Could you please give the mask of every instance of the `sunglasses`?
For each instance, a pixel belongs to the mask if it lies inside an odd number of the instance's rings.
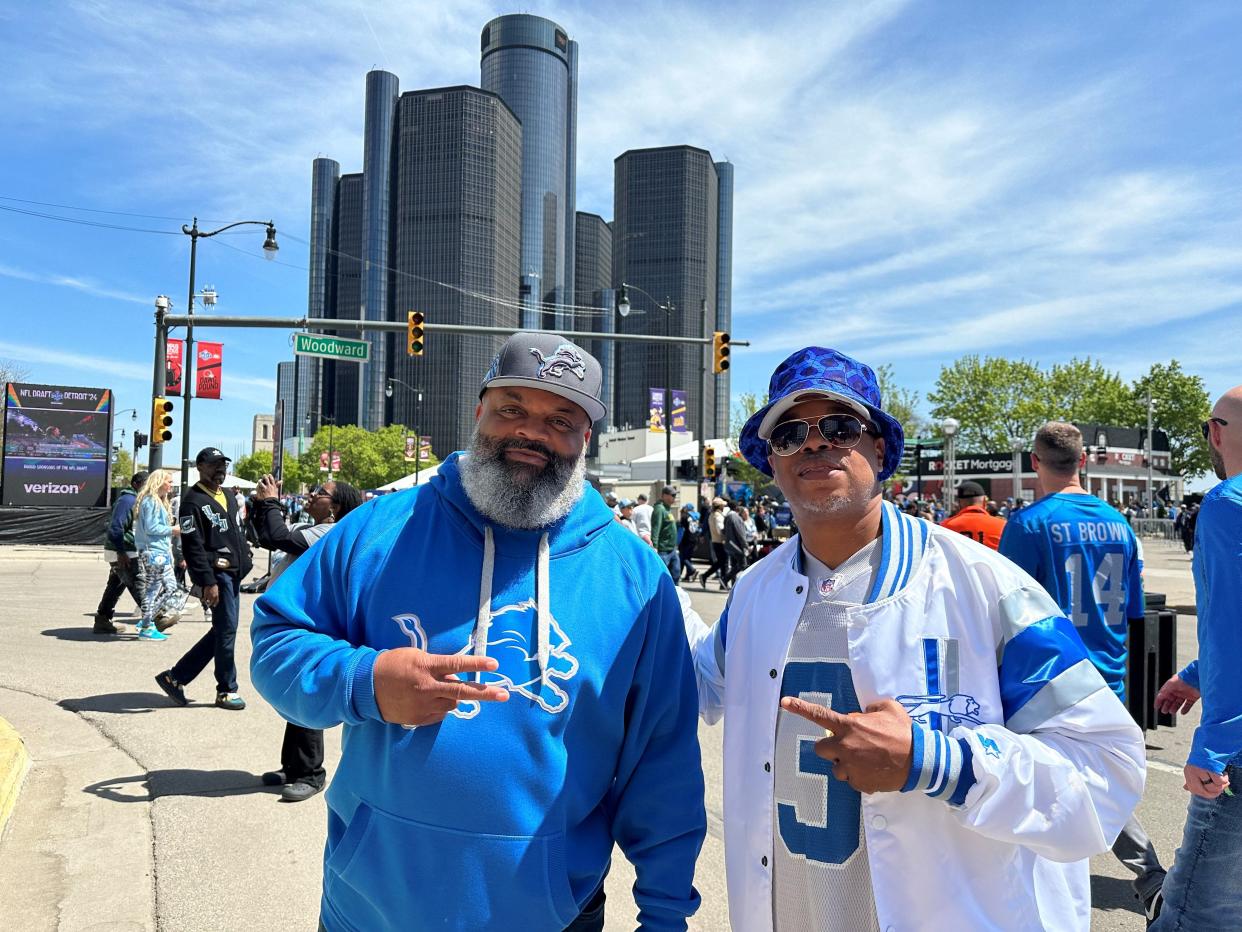
[[[308,498],[327,497],[331,496],[330,492],[321,487],[314,488],[308,494]]]
[[[1210,417],[1201,424],[1202,433],[1205,440],[1209,438],[1211,424],[1214,422],[1222,426],[1227,426],[1230,424],[1227,420],[1217,417]]]
[[[772,452],[779,456],[789,456],[798,452],[809,437],[812,426],[817,427],[824,440],[834,447],[846,449],[856,447],[865,433],[871,433],[875,430],[856,417],[850,415],[834,414],[818,418],[789,420],[780,423],[772,430],[768,443]]]

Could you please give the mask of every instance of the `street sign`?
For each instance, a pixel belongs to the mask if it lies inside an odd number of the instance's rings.
[[[369,360],[370,342],[363,340],[308,333],[295,333],[294,338],[294,355],[314,356],[346,361],[365,362]]]

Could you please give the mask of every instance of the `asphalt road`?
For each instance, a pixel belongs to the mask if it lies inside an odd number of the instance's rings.
[[[140,642],[131,637],[98,638],[90,633],[90,617],[107,573],[101,555],[90,550],[0,547],[0,713],[23,734],[35,762],[0,848],[0,929],[87,929],[232,930],[315,929],[325,817],[322,795],[299,805],[283,804],[257,777],[277,764],[283,723],[257,696],[248,681],[249,638],[243,630],[237,644],[241,690],[251,704],[243,713],[215,709],[209,672],[190,687],[191,706],[174,709],[151,680],[206,629],[199,618],[183,622],[166,643]],[[1139,813],[1165,863],[1171,863],[1184,818],[1187,795],[1182,789],[1181,767],[1197,715],[1192,714],[1175,728],[1149,733],[1149,785]],[[691,929],[728,930],[721,823],[721,727],[701,728],[710,830],[695,877],[704,902]],[[1095,930],[1139,930],[1143,924],[1130,895],[1127,874],[1109,854],[1092,860]],[[1188,560],[1172,548],[1148,546],[1148,588],[1166,591],[1175,605],[1194,602]],[[609,879],[609,931],[633,927],[632,871],[619,855]],[[723,593],[692,588],[697,610],[711,622],[723,606]],[[1193,617],[1180,618],[1179,660],[1195,652]],[[339,734],[328,734],[329,772],[339,754]],[[243,628],[254,596],[243,596]]]

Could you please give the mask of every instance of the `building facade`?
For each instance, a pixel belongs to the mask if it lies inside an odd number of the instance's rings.
[[[709,336],[719,320],[721,194],[717,166],[709,152],[689,145],[625,151],[615,162],[613,241],[613,286],[620,288],[624,282],[631,313],[617,321],[618,332],[693,337]],[[616,343],[615,425],[620,428],[640,426],[649,418],[649,389],[669,387],[687,392],[689,427],[697,435],[728,435],[712,429],[728,418],[718,412],[717,384],[710,370],[710,349],[702,346]],[[704,408],[703,425],[698,422],[700,397]],[[731,205],[724,214],[731,218]]]
[[[276,406],[282,403],[286,412],[292,412],[295,403],[297,380],[296,382],[295,361],[285,361],[277,364],[277,375]],[[281,442],[286,442],[297,435],[290,416],[286,414],[282,430]]]
[[[575,282],[573,302],[575,306],[573,329],[581,332],[614,333],[616,322],[616,293],[612,286],[612,227],[597,214],[578,212],[575,219]],[[615,389],[615,342],[602,340],[585,340],[585,348],[601,363],[603,396],[607,401],[609,412],[605,419],[595,425],[592,447],[594,453],[597,436],[612,426]]]
[[[481,87],[500,96],[522,123],[522,174],[520,288],[524,308],[521,327],[571,329],[572,313],[556,306],[571,304],[574,285],[576,159],[577,45],[558,24],[541,16],[514,14],[495,18],[484,27],[481,37]]]
[[[717,260],[717,276],[715,322],[714,330],[731,334],[731,304],[734,170],[730,161],[715,162],[718,181]],[[727,370],[715,376],[715,430],[708,436],[727,437],[731,435],[730,426],[731,372]]]
[[[250,453],[251,455],[261,452],[273,453],[275,445],[274,428],[275,415],[259,414],[254,416],[252,423],[252,440]]]
[[[499,96],[468,86],[406,92],[399,98],[395,193],[392,230],[395,317],[403,320],[408,311],[423,311],[429,323],[519,327],[518,271],[521,242],[520,222],[522,126]],[[402,335],[391,335],[389,376],[395,378],[384,419],[430,437],[433,452],[441,458],[467,445],[474,425],[474,404],[480,383],[504,338],[499,336],[442,333],[428,330],[424,356],[408,357]]]

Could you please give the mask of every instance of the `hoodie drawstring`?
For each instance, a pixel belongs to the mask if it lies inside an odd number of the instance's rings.
[[[547,532],[539,540],[535,580],[537,617],[537,658],[540,670],[541,687],[547,685],[550,650],[550,619],[549,570],[550,550]],[[476,623],[472,636],[472,654],[486,658],[492,617],[491,604],[495,557],[494,535],[491,526],[484,526],[484,549]],[[475,682],[481,682],[483,672],[475,672]]]

